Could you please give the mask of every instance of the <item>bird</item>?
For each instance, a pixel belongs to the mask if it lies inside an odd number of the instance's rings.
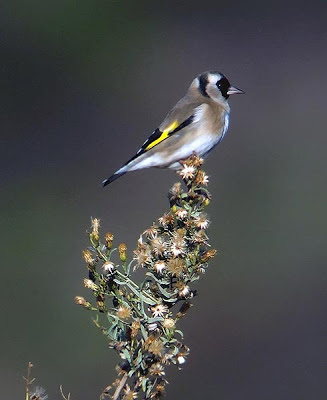
[[[242,90],[232,86],[227,78],[221,72],[213,71],[207,71],[199,75],[193,80],[186,93],[169,112],[159,126],[142,145],[135,155],[113,174],[102,182],[104,187],[128,172],[152,167],[167,168],[177,170],[182,167],[182,163],[193,154],[204,158],[213,148],[219,144],[224,137],[228,129],[229,123],[230,107],[228,103],[229,96],[235,94],[244,94]]]

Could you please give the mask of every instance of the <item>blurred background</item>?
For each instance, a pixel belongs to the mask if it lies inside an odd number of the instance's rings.
[[[327,2],[319,1],[197,1],[35,1],[2,1],[0,17],[1,75],[0,105],[1,119],[1,278],[0,385],[3,399],[24,399],[23,375],[28,361],[33,361],[37,383],[47,389],[50,399],[59,399],[59,383],[77,399],[97,399],[102,389],[115,378],[114,366],[118,359],[91,321],[92,314],[74,305],[74,295],[89,295],[81,283],[87,272],[80,252],[87,244],[85,231],[90,227],[90,216],[101,218],[102,232],[113,231],[117,242],[126,241],[131,256],[139,234],[168,208],[166,192],[177,177],[172,171],[150,170],[128,174],[103,190],[100,182],[131,157],[200,72],[211,69],[222,71],[234,85],[244,90],[247,95],[230,98],[232,111],[230,129],[224,140],[205,162],[213,199],[208,211],[212,221],[210,232],[211,244],[220,251],[201,282],[196,284],[199,294],[192,309],[182,324],[191,353],[183,370],[168,369],[168,399],[216,398],[223,400],[326,399],[326,373],[326,200],[326,94]]]

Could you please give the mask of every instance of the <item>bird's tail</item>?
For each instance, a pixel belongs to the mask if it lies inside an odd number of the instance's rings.
[[[109,178],[105,179],[102,183],[104,188],[106,186],[117,179],[121,176],[128,172],[125,167],[123,167],[117,171],[112,175]]]

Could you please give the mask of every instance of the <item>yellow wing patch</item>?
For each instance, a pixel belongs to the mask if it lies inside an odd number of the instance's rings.
[[[148,150],[160,143],[168,137],[170,133],[174,131],[179,125],[178,121],[176,119],[172,124],[167,127],[162,133],[159,138],[158,138],[149,144],[145,149],[146,150]]]

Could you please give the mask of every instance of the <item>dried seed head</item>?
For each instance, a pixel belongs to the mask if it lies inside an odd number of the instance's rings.
[[[154,364],[150,367],[149,372],[152,375],[160,376],[164,376],[165,375],[164,368],[160,363],[155,363],[157,364]]]
[[[134,250],[134,255],[133,259],[136,260],[137,264],[137,266],[144,267],[149,263],[151,262],[151,257],[150,253],[149,246],[145,245],[141,245],[143,246],[139,246],[138,249]]]
[[[160,256],[164,254],[165,250],[166,250],[167,244],[161,237],[154,238],[156,239],[151,240],[151,244],[153,252],[156,256],[160,255]]]
[[[99,233],[100,223],[100,219],[95,218],[91,218],[92,233],[98,235]]]
[[[149,345],[148,349],[151,353],[157,356],[161,356],[163,351],[163,344],[161,340],[160,339],[156,339]]]
[[[180,208],[176,210],[175,214],[178,218],[182,220],[186,219],[186,218],[188,214],[187,210],[183,209],[184,208]]]
[[[165,318],[162,324],[164,328],[169,329],[171,329],[175,327],[175,321],[171,318]]]
[[[46,400],[48,397],[44,388],[37,386],[31,392],[29,396],[29,400]]]
[[[196,171],[196,168],[192,165],[187,165],[186,163],[182,163],[183,167],[179,172],[179,173],[183,180],[190,180],[195,177],[194,176]]]
[[[185,261],[181,259],[177,258],[175,259],[173,259],[169,260],[167,269],[172,276],[176,276],[176,277],[180,276],[186,267]]]
[[[173,215],[169,213],[165,213],[163,216],[158,219],[159,224],[163,226],[164,228],[168,228],[169,227],[173,224],[174,220],[174,219]]]
[[[114,269],[115,271],[115,265],[110,261],[105,262],[102,266],[103,271],[105,274],[109,274],[113,273]]]
[[[165,305],[161,304],[157,304],[157,305],[151,308],[152,313],[154,317],[164,317],[164,315],[168,313],[168,307]]]
[[[205,252],[201,258],[202,263],[203,262],[206,262],[210,260],[211,258],[215,257],[215,256],[217,252],[218,251],[214,249],[210,249],[212,250],[208,250],[206,253]]]
[[[150,228],[146,229],[143,233],[147,238],[152,239],[156,238],[157,236],[158,231],[157,230],[158,228],[154,225],[153,224]]]
[[[194,180],[195,184],[200,185],[207,186],[209,179],[207,175],[201,170],[199,170]]]
[[[185,254],[186,248],[186,243],[184,239],[185,238],[181,236],[176,232],[175,231],[174,236],[171,245],[171,252],[173,256],[173,257],[177,257],[181,255]]]
[[[188,285],[187,285],[182,281],[177,281],[175,285],[175,286],[178,290],[178,293],[179,297],[187,297],[190,293],[190,289]]]
[[[141,325],[139,320],[136,320],[132,322],[131,327],[131,334],[132,338],[135,338],[137,335],[140,328],[140,324]]]
[[[181,184],[182,183],[178,182],[176,183],[172,186],[172,187],[170,191],[170,196],[173,198],[177,197],[182,193],[181,188]]]
[[[191,165],[192,165],[196,168],[198,168],[202,165],[204,161],[203,158],[201,158],[195,155],[193,155],[192,157],[191,155],[190,161],[189,161]]]
[[[123,319],[121,320],[126,320],[130,318],[131,314],[131,312],[130,308],[124,305],[121,305],[117,310],[116,314],[118,318]]]
[[[75,296],[75,300],[74,298],[76,304],[79,305],[84,306],[86,303],[86,301],[84,297],[79,296]]]
[[[94,291],[97,291],[99,289],[98,285],[95,284],[92,280],[85,278],[84,281],[84,285],[85,287]]]
[[[137,398],[138,396],[137,392],[134,392],[127,383],[126,386],[124,390],[123,400],[132,400]]]
[[[162,274],[163,270],[167,267],[166,266],[164,262],[165,261],[157,261],[154,265],[154,267],[156,271],[158,274]]]
[[[192,238],[192,242],[198,244],[208,245],[208,238],[204,230],[200,230],[194,234]]]
[[[88,250],[83,250],[82,254],[84,259],[87,264],[92,266],[94,264],[95,260],[92,255],[92,253]]]
[[[155,396],[155,398],[160,398],[164,396],[165,392],[165,384],[166,383],[163,382],[159,383],[156,387],[156,391],[154,392]]]
[[[209,224],[209,220],[207,218],[206,214],[203,213],[195,217],[195,219],[194,219],[196,227],[202,230],[204,230],[208,228]]]

